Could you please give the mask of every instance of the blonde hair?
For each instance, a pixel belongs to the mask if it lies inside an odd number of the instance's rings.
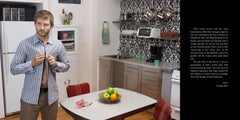
[[[50,21],[51,26],[54,26],[54,17],[52,13],[50,11],[46,10],[41,10],[37,12],[34,17],[34,21],[36,24],[37,19],[40,18],[44,19],[45,20],[49,19]]]

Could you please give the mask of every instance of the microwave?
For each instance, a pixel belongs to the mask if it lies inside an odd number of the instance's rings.
[[[138,27],[137,36],[137,37],[144,38],[160,38],[160,29],[156,28],[144,27],[140,27],[139,29]]]

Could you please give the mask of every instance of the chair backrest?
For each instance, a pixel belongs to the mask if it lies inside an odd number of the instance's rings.
[[[157,120],[169,120],[171,119],[171,115],[172,109],[168,103],[166,103],[164,99],[160,98],[160,100],[159,98],[155,107],[154,114],[154,118]]]
[[[89,83],[85,82],[77,84],[71,84],[66,87],[67,91],[67,96],[70,97],[78,95],[85,94],[90,92],[90,87]]]

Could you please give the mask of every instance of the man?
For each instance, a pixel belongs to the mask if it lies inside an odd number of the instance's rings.
[[[15,75],[16,74],[25,74],[25,78],[22,92],[21,101],[20,99],[21,104],[20,119],[23,120],[37,120],[39,112],[41,112],[43,120],[56,120],[58,107],[58,99],[59,95],[56,82],[56,72],[66,72],[70,68],[69,61],[67,57],[66,51],[62,43],[49,35],[50,30],[54,27],[54,18],[51,12],[45,10],[41,10],[36,13],[34,17],[34,21],[36,32],[36,34],[20,42],[15,54],[14,58],[11,64],[11,73]]]

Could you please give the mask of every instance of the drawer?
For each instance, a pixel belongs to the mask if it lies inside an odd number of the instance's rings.
[[[140,73],[140,66],[138,65],[128,64],[126,63],[124,67],[124,70],[127,71],[131,72]]]
[[[104,59],[99,59],[99,65],[101,66],[108,67],[112,67],[112,60]]]
[[[147,76],[142,76],[142,87],[147,89],[159,91],[161,90],[162,83],[160,78],[155,78]]]
[[[114,70],[124,70],[124,63],[115,61],[113,61]]]
[[[154,77],[157,78],[161,78],[162,74],[162,71],[159,69],[144,67],[142,67],[142,74],[148,76]]]

